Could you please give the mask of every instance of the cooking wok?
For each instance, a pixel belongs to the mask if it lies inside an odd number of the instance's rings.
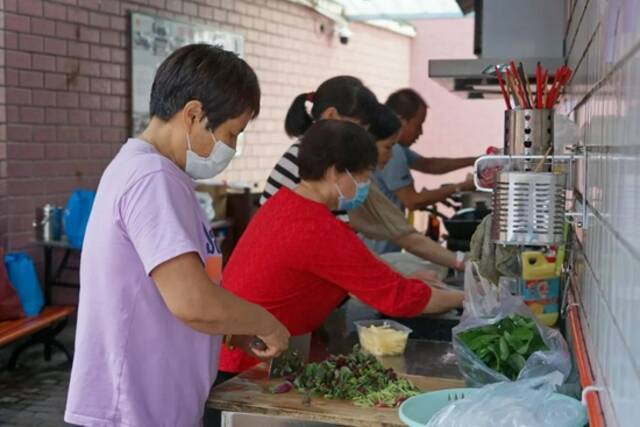
[[[475,207],[466,208],[458,210],[454,215],[449,218],[434,209],[427,209],[428,211],[433,213],[442,218],[445,227],[450,238],[464,240],[470,240],[477,227],[482,221],[484,217],[491,213],[484,202],[477,202]]]

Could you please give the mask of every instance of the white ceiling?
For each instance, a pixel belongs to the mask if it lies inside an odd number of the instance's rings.
[[[471,0],[333,0],[287,0],[291,2],[309,7],[338,23],[345,24],[349,21],[364,21],[369,24],[381,27],[409,36],[415,36],[415,28],[408,22],[414,20],[452,18],[464,17],[458,2]]]
[[[462,11],[455,0],[334,0],[335,3],[341,4],[344,8],[345,17],[349,20],[353,21],[357,20],[364,21],[385,19],[399,21],[404,21],[420,19],[446,18],[463,17]]]

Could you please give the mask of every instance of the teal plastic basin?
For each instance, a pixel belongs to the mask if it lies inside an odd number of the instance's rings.
[[[402,422],[411,427],[424,427],[435,414],[451,402],[448,397],[457,394],[459,397],[462,393],[466,398],[479,389],[469,388],[457,388],[430,392],[415,396],[403,402],[399,409],[399,416]],[[574,427],[584,427],[588,422],[586,411],[580,401],[558,393],[554,393],[553,400],[559,400],[568,401],[577,408],[581,409],[581,417],[575,420]]]
[[[464,395],[466,398],[477,390],[472,388],[457,388],[435,391],[426,393],[412,397],[403,402],[399,409],[399,416],[402,422],[411,427],[424,427],[427,422],[439,411],[450,403],[449,396],[457,395],[459,396]]]

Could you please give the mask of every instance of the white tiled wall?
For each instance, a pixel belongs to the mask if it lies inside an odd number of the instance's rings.
[[[586,263],[580,283],[580,300],[586,325],[585,338],[595,369],[596,382],[607,389],[601,395],[607,425],[616,426],[640,426],[640,0],[568,0],[569,18],[565,48],[568,55],[568,63],[576,72],[561,108],[580,124],[582,139],[586,146],[586,180],[577,184],[588,202],[589,214],[586,230],[580,235]]]

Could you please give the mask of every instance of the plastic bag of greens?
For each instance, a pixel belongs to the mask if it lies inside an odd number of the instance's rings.
[[[476,387],[491,383],[540,377],[555,371],[560,372],[565,380],[571,371],[571,362],[567,344],[559,331],[545,326],[538,322],[535,316],[524,303],[521,297],[511,295],[508,289],[499,289],[478,274],[475,264],[467,262],[465,276],[465,292],[464,311],[460,323],[452,329],[454,351],[457,355],[459,368],[468,385]]]
[[[587,423],[586,410],[579,401],[553,392],[563,380],[562,374],[555,372],[544,376],[527,380],[492,384],[484,387],[460,400],[455,401],[442,409],[432,417],[426,427],[465,427],[469,426],[480,427],[582,427]]]

